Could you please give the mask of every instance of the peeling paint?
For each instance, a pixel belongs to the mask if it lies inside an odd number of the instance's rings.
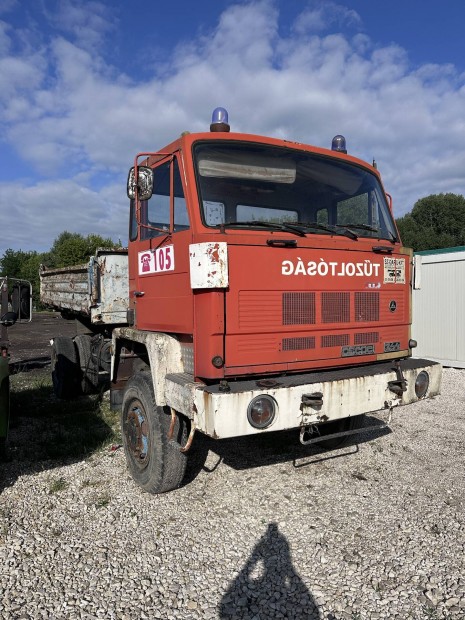
[[[227,288],[229,284],[227,243],[223,242],[203,242],[205,243],[191,244],[189,249],[190,259],[190,272],[191,288],[196,289]]]

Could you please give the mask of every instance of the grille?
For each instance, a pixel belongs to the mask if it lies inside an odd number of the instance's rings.
[[[370,344],[379,342],[379,332],[366,332],[364,333],[356,333],[354,336],[354,344],[357,345]]]
[[[315,324],[315,293],[311,292],[306,292],[302,293],[298,292],[285,292],[282,297],[282,307],[283,325],[292,325]]]
[[[285,351],[297,350],[314,349],[315,347],[315,337],[297,337],[293,338],[287,338],[283,339],[282,344],[282,350]]]
[[[346,323],[350,321],[350,293],[346,292],[323,292],[321,296],[322,322],[325,323]]]
[[[339,346],[345,346],[349,345],[349,334],[339,334],[337,335],[326,335],[321,337],[321,345],[323,348]]]
[[[355,292],[355,322],[379,321],[379,292]]]

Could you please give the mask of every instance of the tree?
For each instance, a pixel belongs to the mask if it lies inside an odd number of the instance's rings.
[[[94,234],[90,234],[85,237],[82,234],[65,231],[56,238],[50,251],[45,259],[45,264],[49,267],[65,267],[80,264],[87,263],[91,255],[95,254],[97,248],[101,247],[108,248],[120,247],[112,241],[111,238],[104,238],[99,235]]]
[[[415,204],[411,212],[397,220],[397,224],[404,245],[412,248],[416,251],[438,249],[465,245],[465,196],[449,193],[442,193],[421,198]]]

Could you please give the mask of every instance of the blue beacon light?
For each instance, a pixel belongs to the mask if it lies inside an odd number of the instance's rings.
[[[226,109],[222,107],[218,107],[213,110],[212,116],[212,121],[210,127],[210,132],[230,132],[230,126],[228,122],[228,113]]]
[[[332,150],[335,151],[342,153],[347,154],[346,140],[344,136],[340,135],[337,135],[333,138],[332,143]]]

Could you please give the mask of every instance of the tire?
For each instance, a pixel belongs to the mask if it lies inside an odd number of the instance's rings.
[[[325,423],[318,426],[321,436],[327,435],[338,432],[358,429],[363,427],[365,422],[365,414],[350,417]],[[319,441],[314,444],[326,450],[331,450],[343,447],[352,440],[353,435],[349,435],[326,440]]]
[[[69,400],[79,395],[79,369],[74,341],[68,337],[56,337],[53,341],[51,360],[53,386],[55,395],[60,399]]]
[[[90,335],[77,335],[74,339],[77,351],[80,370],[80,385],[82,393],[86,395],[96,393],[97,391],[99,376],[98,368],[92,355],[92,343]]]
[[[178,416],[173,440],[168,440],[168,435],[171,419],[169,408],[157,406],[155,400],[152,379],[150,374],[145,371],[133,377],[128,383],[124,395],[122,408],[121,421],[123,444],[130,473],[135,482],[146,491],[153,494],[163,493],[178,488],[184,477],[187,461],[186,455],[180,451],[181,444],[185,444],[187,436],[187,422],[184,417]]]

